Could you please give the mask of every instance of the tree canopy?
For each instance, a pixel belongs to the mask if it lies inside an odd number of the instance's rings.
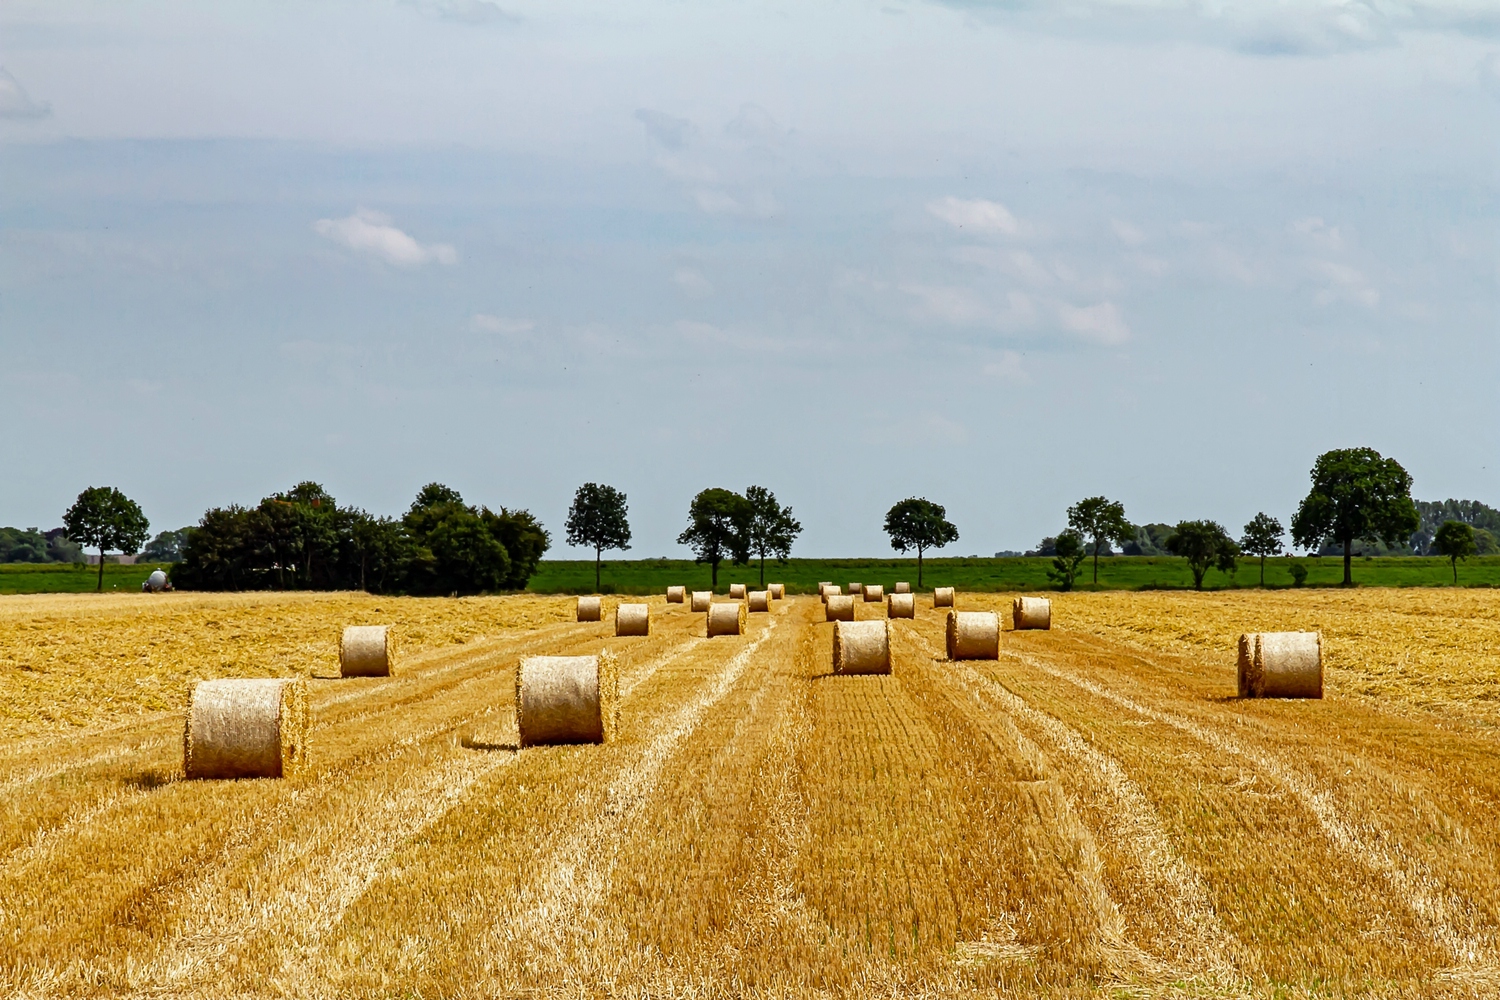
[[[918,554],[918,589],[923,587],[923,556],[926,548],[939,548],[958,540],[959,532],[955,525],[946,519],[945,507],[923,498],[908,498],[893,505],[885,516],[884,529],[894,550],[904,553],[915,547]]]
[[[1074,585],[1079,566],[1087,554],[1084,542],[1078,532],[1068,528],[1053,538],[1052,551],[1054,555],[1052,566],[1047,572],[1048,577],[1063,591],[1070,591]]]
[[[1236,557],[1239,553],[1239,546],[1217,522],[1206,520],[1186,520],[1178,523],[1166,544],[1171,553],[1186,559],[1193,574],[1195,589],[1201,590],[1204,576],[1209,568],[1215,568],[1225,573],[1234,573],[1237,567]]]
[[[1284,550],[1281,539],[1285,531],[1278,519],[1261,511],[1245,525],[1244,532],[1239,544],[1243,552],[1259,557],[1260,573],[1260,586],[1264,587],[1265,558],[1277,554]]]
[[[628,521],[627,495],[611,486],[589,482],[577,488],[565,525],[567,541],[569,545],[594,548],[596,559],[596,592],[600,587],[600,567],[601,551],[608,549],[629,550],[632,533]]]
[[[1352,586],[1352,547],[1355,540],[1382,541],[1392,547],[1406,543],[1420,525],[1420,517],[1410,495],[1412,478],[1395,459],[1387,459],[1371,448],[1337,449],[1320,455],[1311,471],[1312,488],[1300,505],[1291,523],[1294,545],[1315,551],[1326,537],[1336,540],[1343,548],[1344,566],[1343,585]]]
[[[769,554],[783,564],[788,557],[793,543],[802,530],[801,524],[793,516],[792,507],[780,505],[773,493],[764,487],[751,485],[744,494],[750,509],[747,531],[750,552],[758,556],[761,588],[765,586],[765,559]]]
[[[1452,566],[1455,587],[1457,584],[1457,561],[1476,553],[1475,530],[1470,524],[1455,520],[1448,520],[1439,526],[1433,537],[1433,548],[1438,554],[1448,557]]]
[[[1068,527],[1088,542],[1093,558],[1093,583],[1098,583],[1098,559],[1102,551],[1113,541],[1123,545],[1136,539],[1136,531],[1126,518],[1123,504],[1100,496],[1083,499],[1067,509]]]
[[[136,553],[148,536],[149,522],[137,504],[115,487],[91,487],[84,490],[62,517],[67,537],[80,545],[98,548],[100,555],[98,590],[102,591],[105,554],[111,550],[129,554]]]
[[[752,512],[749,500],[733,491],[721,488],[709,488],[698,493],[691,503],[688,514],[689,526],[678,536],[678,543],[693,548],[696,563],[707,563],[711,566],[712,588],[717,589],[717,576],[720,563],[727,558],[734,564],[748,564],[750,552],[749,530]]]

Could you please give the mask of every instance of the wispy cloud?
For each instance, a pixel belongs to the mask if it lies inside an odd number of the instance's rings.
[[[955,228],[977,233],[996,233],[1009,236],[1016,236],[1022,233],[1023,226],[1004,205],[997,202],[983,199],[965,200],[950,196],[932,202],[927,205],[928,211]]]
[[[672,280],[683,293],[694,298],[702,298],[711,295],[714,290],[713,285],[696,269],[688,267],[680,267],[675,272]]]
[[[1091,306],[1079,307],[1063,304],[1058,306],[1058,319],[1063,328],[1089,341],[1106,346],[1119,346],[1130,339],[1131,332],[1120,311],[1112,302],[1104,302]]]
[[[698,135],[698,129],[690,120],[676,117],[655,110],[641,108],[634,113],[634,117],[643,124],[649,137],[661,146],[674,151],[683,149]]]
[[[431,18],[470,25],[483,25],[499,23],[516,23],[520,20],[517,16],[508,12],[489,0],[400,0],[401,4]]]
[[[8,70],[0,66],[0,118],[9,119],[38,119],[50,116],[51,108],[50,103],[34,101],[22,86]]]
[[[400,267],[418,267],[430,262],[451,265],[457,262],[457,251],[449,244],[437,243],[425,245],[391,224],[390,216],[361,207],[350,216],[340,219],[318,219],[312,226],[316,233],[352,251],[372,255]]]
[[[476,331],[508,335],[514,335],[529,332],[535,328],[535,324],[532,320],[502,317],[488,314],[479,313],[474,315],[471,320],[471,327]]]
[[[1308,263],[1311,273],[1324,283],[1324,287],[1315,295],[1314,300],[1318,306],[1328,306],[1340,301],[1347,301],[1372,309],[1380,303],[1380,292],[1361,271],[1349,265],[1327,260],[1315,260]]]

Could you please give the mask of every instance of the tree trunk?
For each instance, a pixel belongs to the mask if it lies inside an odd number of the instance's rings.
[[[600,565],[601,551],[600,547],[596,546],[596,586],[595,591],[597,594],[600,590]]]
[[[1352,586],[1352,570],[1351,566],[1352,554],[1352,537],[1344,537],[1343,542],[1344,553],[1343,556],[1343,586],[1348,587]]]
[[[1260,587],[1264,589],[1264,573],[1266,556],[1263,553],[1260,557]]]
[[[1456,568],[1457,556],[1453,556],[1450,560],[1452,565],[1454,585],[1457,586],[1457,579]]]
[[[1097,576],[1099,553],[1099,540],[1096,538],[1094,546],[1093,559],[1093,584],[1097,586]]]
[[[760,553],[760,589],[765,589],[764,570],[764,562],[765,556],[763,549]]]
[[[923,560],[923,550],[921,546],[919,546],[918,553],[918,589],[920,592],[923,588],[922,578]]]
[[[717,573],[719,561],[716,557],[715,559],[710,560],[711,568],[711,592],[716,592],[717,586]]]
[[[101,545],[100,550],[100,555],[98,581],[96,592],[102,593],[102,582],[105,558],[105,550]]]

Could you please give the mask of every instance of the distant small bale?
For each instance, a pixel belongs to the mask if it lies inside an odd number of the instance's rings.
[[[363,676],[389,676],[395,673],[395,651],[394,634],[386,625],[372,626],[347,626],[342,633],[339,652],[341,677]]]
[[[837,596],[842,593],[841,588],[837,585],[829,583],[820,584],[820,598],[825,605],[831,596]]]
[[[953,608],[955,600],[955,590],[951,587],[939,587],[934,589],[934,608],[946,607]]]
[[[847,587],[847,595],[861,600],[863,596],[863,584],[859,582],[850,582]]]
[[[580,596],[577,600],[577,622],[598,622],[602,620],[602,598],[598,596]]]
[[[305,680],[299,679],[226,679],[201,681],[194,688],[184,730],[184,774],[189,779],[269,778],[292,777],[306,766],[308,718]]]
[[[770,596],[769,591],[750,591],[747,596],[747,610],[752,613],[759,612],[769,612],[770,608]]]
[[[746,597],[746,584],[731,584],[729,590],[729,597],[734,600],[744,600]]]
[[[669,586],[666,591],[666,597],[667,603],[676,603],[680,604],[685,602],[686,591],[684,586]]]
[[[649,636],[649,605],[644,603],[621,603],[616,610],[615,636],[619,637],[624,636]]]
[[[694,612],[706,612],[712,601],[712,591],[692,591],[691,598],[690,610]]]
[[[890,594],[888,600],[888,618],[893,619],[901,618],[910,619],[915,619],[915,598],[913,594],[906,592]]]
[[[594,656],[535,656],[522,659],[516,671],[516,705],[518,730],[522,747],[563,744],[601,743],[613,737],[618,708],[617,673],[613,656],[607,652]]]
[[[1013,629],[1018,630],[1050,630],[1051,612],[1050,599],[1023,596],[1013,599]]]
[[[888,621],[872,620],[868,621],[840,621],[835,623],[833,645],[833,673],[838,674],[891,674],[890,635]]]
[[[821,581],[817,583],[818,592],[821,596],[824,587],[832,586],[832,581]]]
[[[865,585],[863,588],[863,601],[872,603],[884,601],[885,595],[883,585]]]
[[[946,637],[947,652],[949,660],[986,659],[998,659],[1000,631],[999,616],[994,612],[970,612],[950,611],[947,618]]]
[[[747,621],[747,611],[744,603],[739,601],[711,604],[707,611],[707,636],[712,637],[726,635],[735,636],[745,633]]]
[[[1323,694],[1323,676],[1320,632],[1245,633],[1239,638],[1238,661],[1238,688],[1240,697],[1263,698],[1321,698]]]
[[[785,597],[785,585],[781,583],[773,583],[768,586],[769,597],[773,600],[783,600]]]
[[[844,621],[851,622],[855,620],[854,595],[829,594],[826,601],[825,616],[825,621]]]
[[[910,582],[898,581],[895,585],[893,593],[902,594],[910,593],[911,591]]]

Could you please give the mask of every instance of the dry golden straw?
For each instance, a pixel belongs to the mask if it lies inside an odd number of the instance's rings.
[[[713,596],[712,591],[693,591],[691,595],[691,600],[690,609],[694,612],[705,612],[709,608]]]
[[[847,587],[847,592],[849,596],[856,598],[862,598],[863,594],[863,584],[859,582],[850,582]]]
[[[1269,698],[1321,698],[1323,694],[1321,632],[1244,633],[1239,640],[1238,667],[1238,689],[1240,697]]]
[[[393,633],[385,626],[349,626],[344,629],[341,638],[339,654],[341,676],[389,676],[395,673],[396,650]]]
[[[577,601],[577,622],[598,622],[602,620],[602,599],[598,596],[580,596]]]
[[[747,596],[748,612],[768,612],[770,609],[770,595],[768,591],[750,591]]]
[[[644,603],[623,603],[617,606],[615,636],[645,636],[649,634],[649,605]]]
[[[712,637],[723,635],[742,635],[746,627],[747,612],[743,602],[711,604],[707,612],[707,636]]]
[[[854,621],[855,616],[854,599],[853,595],[831,594],[826,598],[825,621]]]
[[[516,671],[516,704],[518,729],[521,747],[559,744],[600,743],[612,737],[617,706],[617,673],[612,655],[606,652],[597,656],[535,656],[522,659]]]
[[[184,772],[187,778],[291,777],[303,768],[306,762],[308,718],[305,680],[299,679],[224,679],[199,682],[194,689],[184,731]]]
[[[863,589],[863,600],[866,602],[884,602],[885,596],[883,585],[866,585]]]
[[[729,590],[729,598],[736,600],[744,600],[746,596],[746,585],[742,584],[731,584]]]
[[[785,598],[785,585],[781,583],[773,583],[768,586],[769,595],[772,600],[781,600]]]
[[[910,582],[899,581],[895,584],[894,593],[900,594],[911,593]]]
[[[939,587],[934,589],[934,607],[953,607],[955,599],[955,592],[953,587]]]
[[[871,619],[871,621],[841,621],[835,623],[833,646],[833,673],[838,674],[890,674],[891,668],[889,622]]]
[[[998,659],[1000,628],[998,615],[994,612],[970,612],[950,611],[947,618],[946,637],[947,652],[950,660],[983,659]]]
[[[888,618],[893,619],[900,618],[915,619],[915,598],[913,594],[906,592],[890,594],[888,600]]]
[[[667,603],[684,603],[685,597],[685,587],[681,586],[668,586],[666,593],[666,597]]]
[[[1050,630],[1051,604],[1049,598],[1023,597],[1016,597],[1013,602],[1013,628],[1018,631],[1031,629]]]

